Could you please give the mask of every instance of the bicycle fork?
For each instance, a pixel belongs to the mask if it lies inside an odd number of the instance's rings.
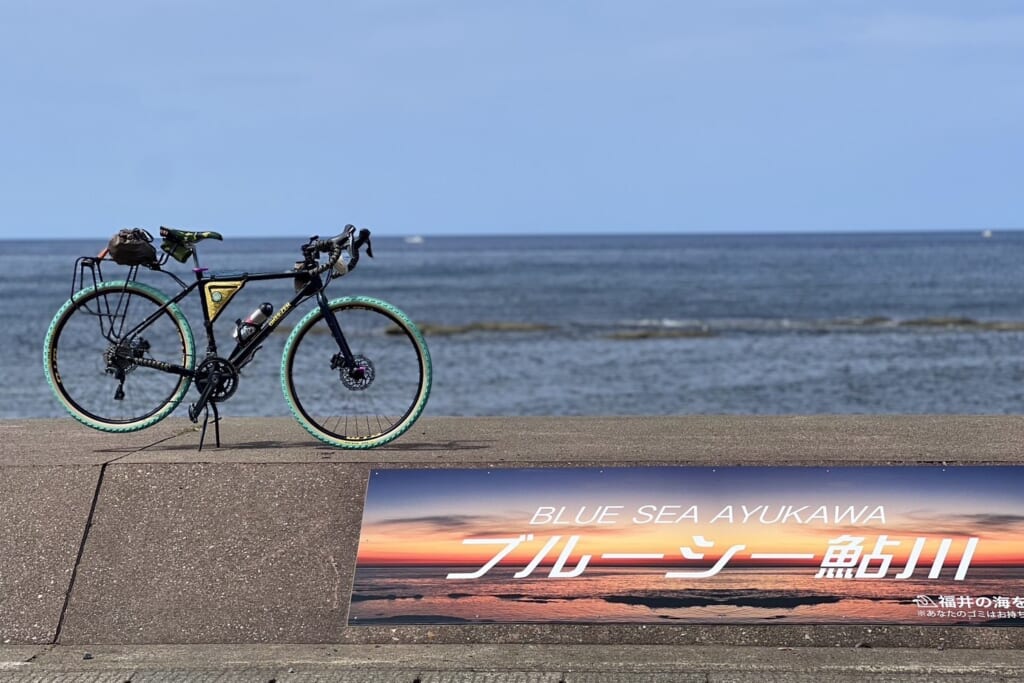
[[[332,335],[339,347],[339,353],[331,357],[331,370],[337,370],[343,368],[356,378],[360,379],[359,374],[361,370],[345,338],[340,325],[334,313],[329,306],[326,296],[320,291],[317,296],[317,303]]]

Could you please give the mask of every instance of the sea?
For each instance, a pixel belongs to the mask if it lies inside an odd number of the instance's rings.
[[[1024,596],[1020,596],[1022,569],[1014,567],[972,569],[969,585],[949,579],[929,579],[922,575],[901,581],[815,578],[815,568],[726,569],[711,578],[687,580],[665,580],[665,568],[594,568],[571,580],[549,580],[543,575],[515,579],[512,569],[496,569],[480,580],[445,580],[448,571],[466,567],[358,567],[355,577],[348,625],[488,623],[633,623],[672,624],[705,623],[755,624],[887,624],[1020,626],[1024,621]]]
[[[1024,231],[873,234],[640,235],[636,234],[374,238],[374,259],[364,258],[352,273],[331,283],[330,296],[365,295],[391,301],[424,329],[434,365],[434,383],[426,414],[438,416],[933,413],[1012,414],[1024,412]],[[0,352],[6,388],[0,394],[0,419],[62,416],[42,373],[42,344],[51,319],[79,283],[72,278],[77,257],[99,253],[107,240],[0,240]],[[205,241],[199,246],[200,262],[212,272],[290,270],[307,235],[276,239],[244,239],[227,236],[223,242]],[[287,333],[274,334],[243,372],[237,393],[220,407],[224,416],[288,415],[279,380],[280,356]],[[265,300],[277,307],[293,295],[290,280],[246,285],[216,324],[217,340],[227,349],[233,323]],[[139,278],[170,293],[178,286],[166,274],[146,271]],[[198,299],[184,308],[195,329],[198,349],[204,348]],[[108,262],[102,269],[105,279],[121,279],[127,269]],[[192,277],[191,266],[172,261],[168,268],[184,278]],[[284,330],[300,320],[297,313],[285,321]]]

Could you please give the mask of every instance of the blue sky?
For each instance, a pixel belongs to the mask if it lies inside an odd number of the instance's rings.
[[[1024,4],[1017,2],[811,0],[426,2],[417,0],[329,1],[97,0],[93,3],[41,0],[0,4],[0,132],[0,237],[105,236],[126,225],[215,229],[232,236],[325,234],[351,221],[383,235],[576,232],[749,232],[1024,228]]]

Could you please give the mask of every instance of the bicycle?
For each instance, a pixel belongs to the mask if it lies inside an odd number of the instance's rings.
[[[106,254],[76,260],[71,296],[52,319],[44,343],[44,371],[58,400],[76,420],[92,428],[110,432],[134,432],[154,425],[172,413],[194,383],[199,394],[187,413],[194,424],[203,416],[201,451],[211,410],[220,446],[218,404],[231,398],[239,387],[239,370],[250,362],[265,340],[294,310],[312,298],[316,304],[295,326],[284,345],[280,370],[282,391],[293,416],[311,435],[335,447],[365,449],[388,443],[406,431],[422,413],[429,396],[433,369],[422,333],[402,311],[378,298],[351,296],[328,300],[324,291],[330,282],[355,270],[363,248],[373,257],[369,230],[358,231],[349,224],[341,234],[323,241],[314,235],[301,248],[302,258],[291,271],[215,274],[200,265],[196,247],[202,239],[224,239],[219,233],[160,228],[162,254],[151,263],[131,265],[125,279],[104,281],[101,264]],[[234,348],[226,357],[219,354],[213,325],[235,294],[251,281],[293,279],[295,296],[269,315],[265,303],[247,319],[236,323]],[[178,304],[194,292],[200,293],[207,352],[199,359],[192,328]],[[173,297],[136,279],[141,266],[168,275],[181,288]],[[183,264],[191,256],[195,280],[189,284],[164,267],[171,256]]]

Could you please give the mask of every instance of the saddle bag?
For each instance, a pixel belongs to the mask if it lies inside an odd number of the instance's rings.
[[[152,244],[152,237],[146,230],[139,228],[121,229],[112,237],[108,244],[108,253],[111,259],[117,264],[131,266],[150,265],[157,261],[155,248]]]

